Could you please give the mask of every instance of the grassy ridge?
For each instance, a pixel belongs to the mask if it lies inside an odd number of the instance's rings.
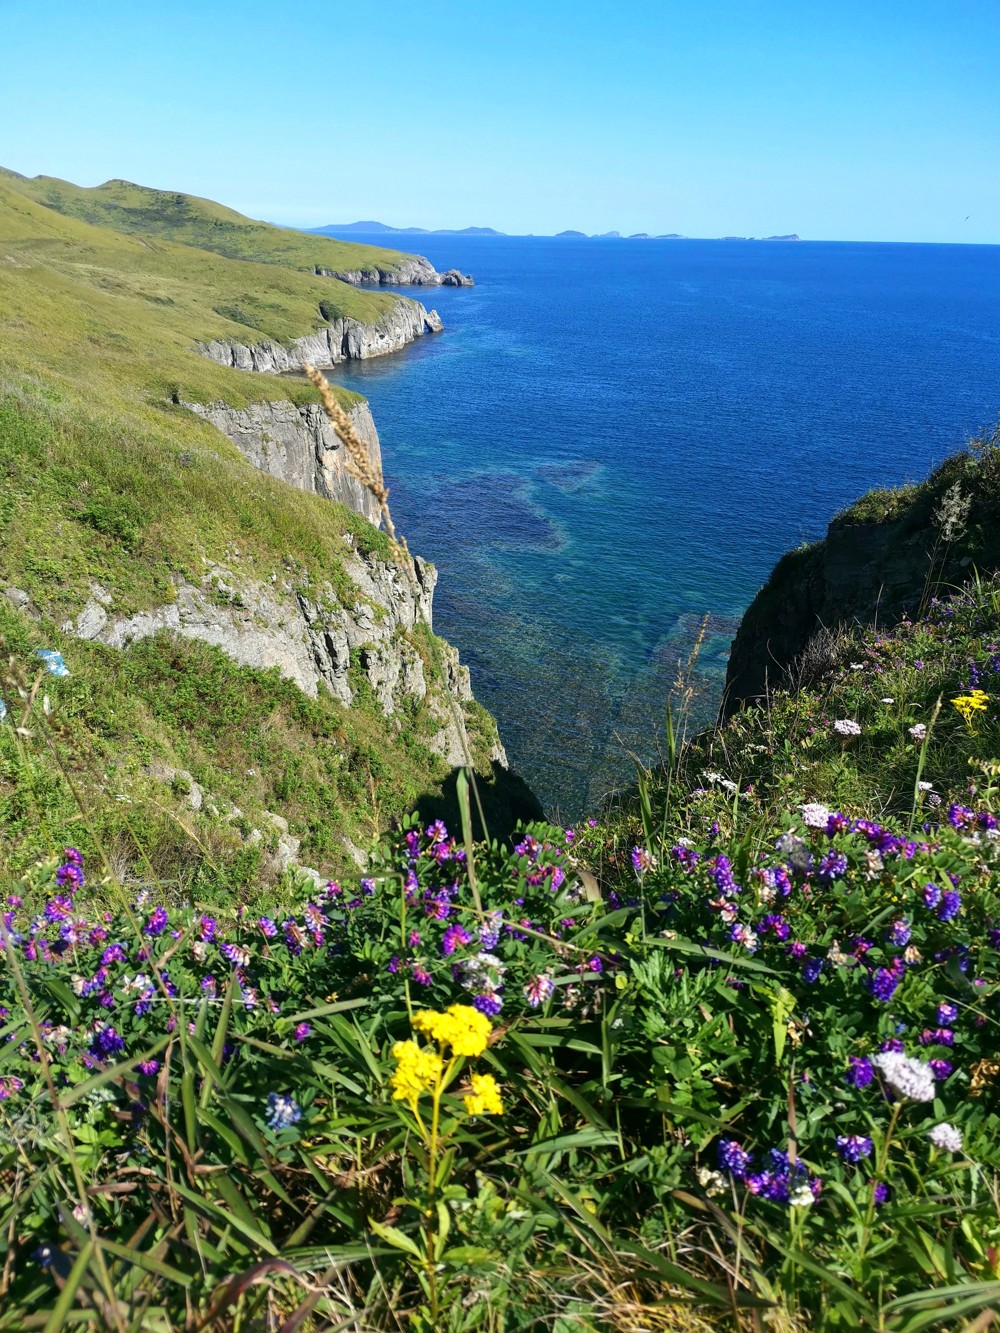
[[[153,189],[121,180],[112,180],[90,189],[44,175],[31,179],[0,169],[0,175],[24,194],[60,214],[121,232],[167,239],[215,252],[230,258],[271,264],[312,272],[316,267],[338,272],[377,265],[388,270],[413,258],[402,252],[335,240],[253,220],[218,203],[184,193]]]
[[[448,769],[426,744],[440,725],[421,704],[398,732],[363,690],[350,710],[329,696],[310,702],[274,673],[240,669],[218,652],[164,638],[123,653],[61,637],[58,626],[78,615],[95,581],[112,592],[114,617],[169,604],[182,580],[198,586],[209,566],[222,565],[240,582],[312,592],[327,585],[350,606],[363,598],[343,567],[358,552],[389,556],[386,538],[355,512],[260,474],[223,435],[174,400],[244,405],[264,399],[317,400],[304,381],[244,373],[220,366],[195,351],[197,340],[294,340],[321,325],[320,301],[358,319],[374,320],[398,299],[277,266],[240,261],[168,240],[128,235],[53,211],[28,196],[15,178],[0,179],[0,586],[24,590],[40,619],[29,625],[4,602],[0,633],[24,652],[61,645],[73,667],[99,683],[81,693],[70,730],[74,749],[90,754],[127,794],[142,838],[126,832],[124,804],[96,791],[105,835],[133,849],[144,840],[164,849],[156,863],[171,878],[170,861],[204,863],[204,848],[219,844],[219,864],[250,854],[229,826],[218,834],[209,816],[184,816],[196,837],[179,836],[170,799],[144,772],[151,756],[190,770],[208,790],[236,801],[256,820],[264,808],[285,812],[308,860],[335,869],[344,862],[341,832],[365,844],[383,821],[440,787]],[[0,788],[9,797],[6,863],[61,824],[41,818],[35,799],[23,807],[21,782],[14,772]],[[474,710],[478,753],[485,756],[496,729]],[[412,640],[430,680],[436,673],[430,635]],[[179,711],[170,700],[189,696],[196,703]],[[336,389],[345,406],[359,396]]]

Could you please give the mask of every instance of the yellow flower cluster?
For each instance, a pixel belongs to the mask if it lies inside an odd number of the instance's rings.
[[[393,1100],[406,1101],[414,1112],[421,1094],[434,1086],[441,1077],[443,1065],[441,1055],[429,1048],[422,1048],[412,1040],[395,1042],[391,1052],[398,1065],[390,1078]]]
[[[465,1109],[469,1115],[502,1115],[504,1110],[499,1088],[492,1074],[471,1074],[470,1079],[472,1092],[464,1096]]]
[[[429,1036],[440,1046],[449,1045],[455,1056],[479,1057],[486,1049],[491,1031],[490,1019],[471,1006],[452,1004],[444,1014],[426,1010],[417,1013],[412,1020],[412,1028]]]
[[[969,730],[975,730],[975,721],[977,713],[986,711],[990,696],[984,691],[977,688],[966,694],[957,696],[951,700],[952,704],[962,716]]]

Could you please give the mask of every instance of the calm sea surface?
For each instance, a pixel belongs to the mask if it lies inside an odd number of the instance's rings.
[[[368,396],[379,429],[395,519],[412,547],[439,566],[434,624],[471,665],[475,694],[496,716],[511,759],[552,812],[573,819],[633,771],[629,751],[647,760],[657,753],[667,690],[705,615],[710,619],[699,662],[702,717],[717,705],[730,641],[741,614],[784,550],[822,535],[831,516],[867,488],[915,481],[1000,412],[1000,247],[819,243],[669,242],[400,237],[441,269],[456,266],[475,275],[475,289],[403,290],[438,308],[447,331],[395,356],[341,367],[337,379]]]

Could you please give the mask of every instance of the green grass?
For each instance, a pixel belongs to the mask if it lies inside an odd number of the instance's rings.
[[[156,863],[209,864],[204,848],[218,843],[218,860],[247,854],[231,828],[211,830],[200,815],[187,838],[144,769],[151,755],[167,755],[221,797],[286,814],[312,863],[337,870],[345,861],[340,833],[366,844],[381,824],[440,787],[448,769],[425,745],[435,729],[428,710],[440,689],[414,710],[413,726],[397,734],[370,697],[348,710],[331,698],[312,701],[271,672],[248,673],[208,647],[162,639],[122,652],[61,639],[57,627],[79,614],[95,581],[111,591],[116,618],[171,602],[181,581],[199,586],[209,565],[223,565],[236,581],[318,593],[325,587],[350,606],[363,598],[344,566],[358,551],[390,559],[387,537],[350,509],[286,485],[256,470],[222,434],[182,405],[223,401],[237,408],[268,398],[314,403],[316,393],[305,380],[248,374],[223,367],[196,353],[197,340],[291,340],[321,325],[320,303],[360,319],[375,319],[399,299],[277,266],[236,260],[173,241],[128,235],[44,208],[5,175],[0,178],[0,586],[25,590],[41,619],[29,626],[3,603],[3,632],[25,652],[60,642],[75,668],[100,682],[77,700],[67,756],[81,748],[128,779],[132,814],[143,808],[139,837],[126,829],[124,803],[100,796],[105,832],[133,849],[147,841],[164,849]],[[30,805],[35,837],[24,820],[11,824],[5,859],[36,850],[62,818],[41,797]],[[360,398],[337,388],[345,406]],[[430,638],[416,646],[426,656]]]
[[[121,180],[112,180],[90,189],[51,177],[26,178],[0,169],[0,178],[31,198],[58,213],[119,232],[170,240],[218,253],[229,258],[278,265],[312,273],[316,267],[338,273],[376,265],[390,270],[413,257],[406,253],[326,238],[253,220],[218,203],[184,193],[153,189]]]

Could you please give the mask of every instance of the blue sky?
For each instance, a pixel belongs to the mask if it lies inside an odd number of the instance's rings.
[[[378,5],[331,0],[318,6],[224,0],[0,0],[0,163],[24,173],[58,175],[89,186],[113,176],[209,196],[255,216],[304,227],[367,218],[426,227],[488,225],[510,232],[676,231],[691,235],[796,233],[816,239],[1000,242],[1000,5],[994,0],[699,0],[604,0],[382,0]]]

